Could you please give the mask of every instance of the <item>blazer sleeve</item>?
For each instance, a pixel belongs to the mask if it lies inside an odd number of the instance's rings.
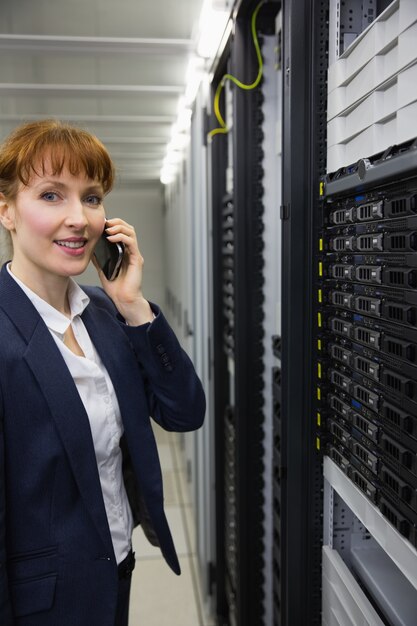
[[[150,413],[153,419],[166,430],[181,432],[195,430],[203,424],[206,406],[204,390],[191,361],[186,353],[181,347],[178,340],[158,306],[150,302],[155,317],[154,321],[136,327],[127,325],[109,297],[99,288],[85,289],[98,306],[106,309],[118,322],[127,336],[134,351],[143,375]]]
[[[131,343],[144,376],[151,416],[165,429],[180,432],[198,429],[203,424],[206,406],[203,388],[192,363],[187,354],[181,347],[173,331],[157,306],[151,303],[152,310],[156,316],[152,323],[145,324],[134,328],[123,323],[123,329]]]
[[[6,563],[6,545],[5,541],[6,527],[6,509],[5,486],[5,457],[3,407],[2,397],[0,388],[0,624],[3,626],[13,626],[14,622],[9,593],[8,581]]]

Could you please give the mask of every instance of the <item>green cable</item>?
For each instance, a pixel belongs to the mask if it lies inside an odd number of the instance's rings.
[[[229,130],[221,114],[219,105],[220,101],[220,95],[226,81],[229,80],[236,84],[240,88],[246,90],[251,90],[257,87],[262,77],[263,71],[263,62],[258,40],[256,30],[256,20],[259,10],[266,0],[261,0],[261,1],[254,10],[251,20],[251,31],[259,67],[257,76],[254,82],[248,85],[243,83],[230,74],[225,74],[222,78],[217,87],[214,99],[214,110],[215,116],[220,126],[212,130],[208,133],[208,137],[212,137],[217,134],[227,134]]]

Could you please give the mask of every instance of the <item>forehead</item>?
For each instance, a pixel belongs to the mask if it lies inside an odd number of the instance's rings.
[[[26,186],[22,182],[21,188],[27,186],[28,187],[37,186],[43,182],[52,181],[61,182],[69,185],[76,184],[104,188],[100,180],[89,178],[82,163],[75,163],[73,159],[62,152],[58,154],[52,154],[48,152],[39,157],[32,165],[29,179]]]

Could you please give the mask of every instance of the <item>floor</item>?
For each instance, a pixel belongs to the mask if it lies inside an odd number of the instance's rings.
[[[133,537],[133,548],[136,553],[136,567],[133,575],[131,597],[129,626],[215,626],[215,621],[206,614],[208,610],[202,599],[201,588],[197,567],[195,543],[195,524],[185,475],[182,450],[181,452],[179,434],[166,432],[155,426],[155,431],[164,479],[165,510],[177,550],[182,572],[181,576],[176,576],[166,564],[158,549],[148,543],[140,527],[135,529]]]

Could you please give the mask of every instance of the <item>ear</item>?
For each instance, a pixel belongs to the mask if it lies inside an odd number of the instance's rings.
[[[9,231],[15,230],[15,214],[14,207],[13,203],[9,202],[6,198],[3,193],[0,193],[0,223],[3,227]]]

